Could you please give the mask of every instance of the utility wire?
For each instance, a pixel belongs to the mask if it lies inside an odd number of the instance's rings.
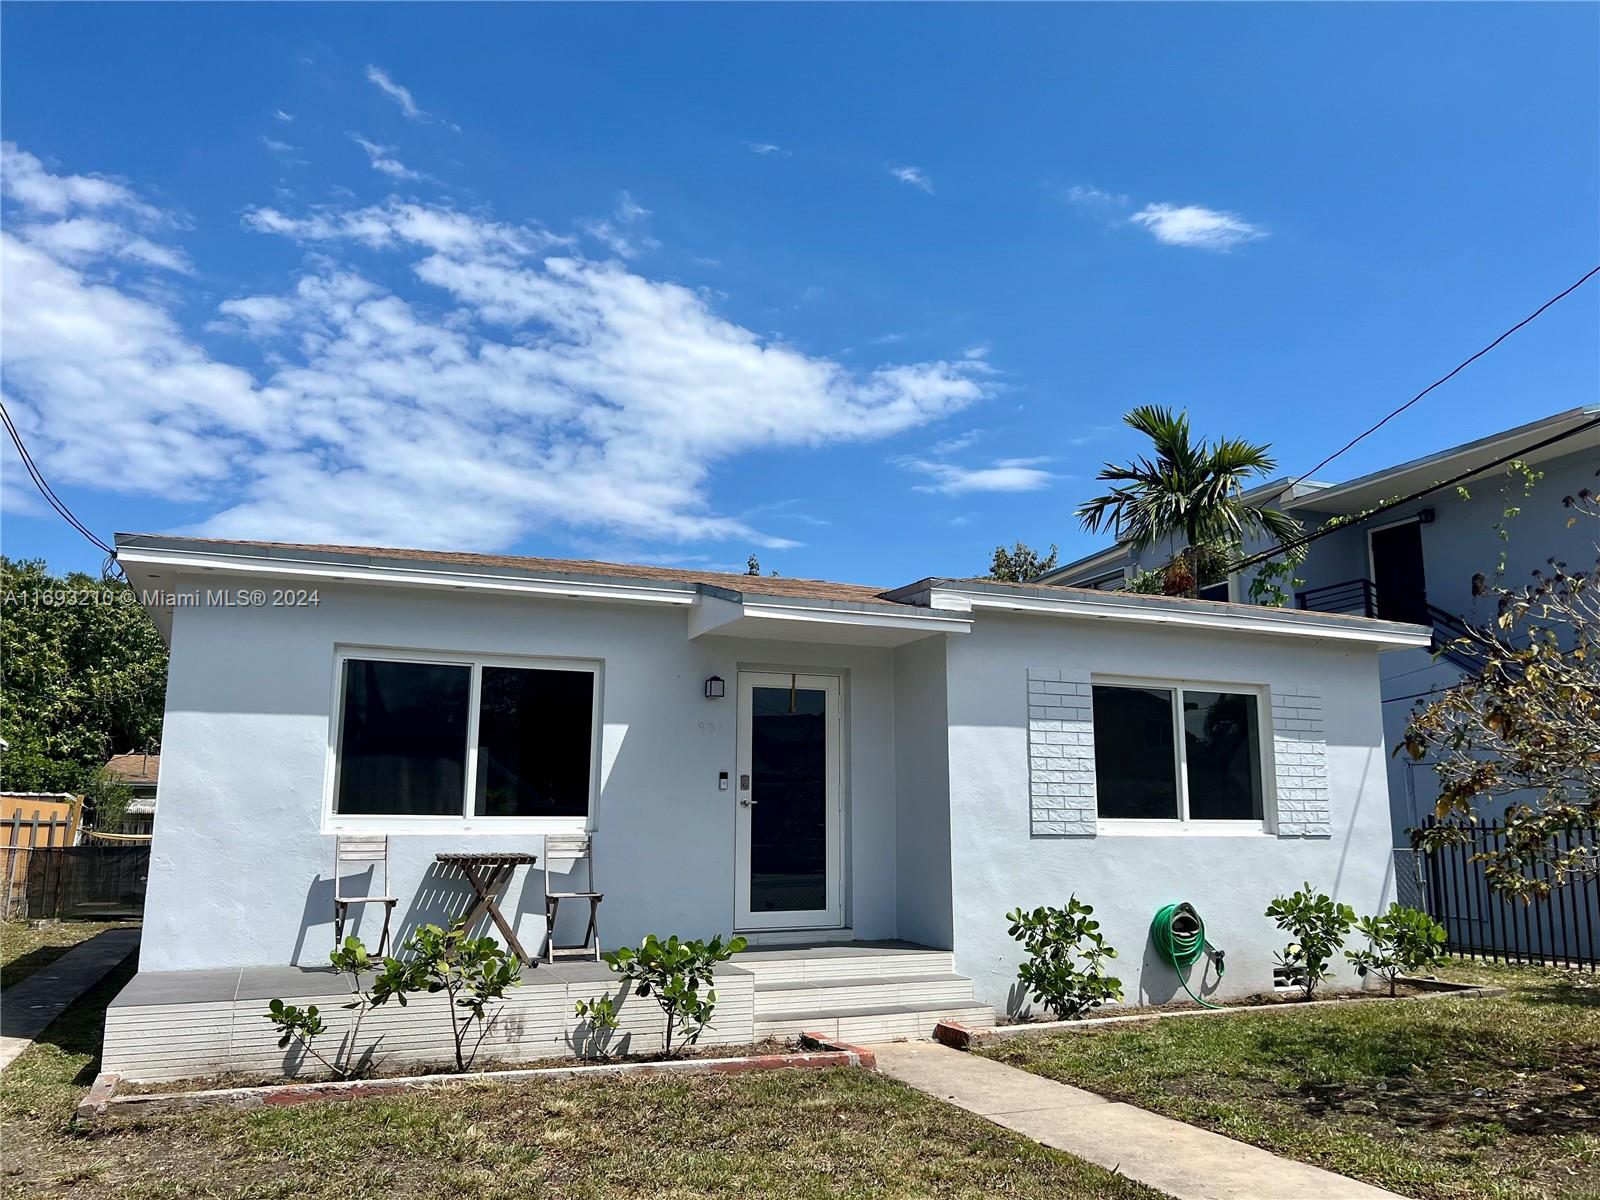
[[[15,446],[30,477],[37,488],[54,510],[70,525],[98,549],[110,556],[115,556],[115,549],[89,530],[54,492],[33,460],[4,404],[0,401],[0,419]]]
[[[1287,493],[1409,408],[1478,359],[1491,351],[1508,338],[1535,320],[1547,310],[1582,286],[1600,272],[1600,266],[1596,266],[1560,293],[1548,300],[1535,311],[1511,327],[1405,402],[1294,480],[1271,499],[1276,499]]]
[[[1332,533],[1358,525],[1386,511],[1407,504],[1443,489],[1463,482],[1496,467],[1520,458],[1531,452],[1573,437],[1600,426],[1600,416],[1571,429],[1534,443],[1406,496],[1387,501],[1349,521],[1323,526],[1300,537],[1287,540],[1267,549],[1229,564],[1227,570],[1232,573],[1285,552],[1297,549]]]

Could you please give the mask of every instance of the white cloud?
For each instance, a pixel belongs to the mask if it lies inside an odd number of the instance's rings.
[[[0,144],[0,180],[5,195],[31,213],[54,216],[63,215],[75,208],[93,210],[122,209],[146,219],[155,219],[160,215],[157,210],[141,201],[128,189],[119,183],[98,175],[54,175],[47,171],[40,160],[8,140]]]
[[[921,168],[914,166],[899,166],[891,164],[885,168],[891,176],[900,181],[930,194],[934,191],[932,181]]]
[[[701,292],[567,252],[545,231],[451,208],[390,201],[382,205],[323,209],[292,215],[264,207],[246,213],[246,227],[315,246],[291,286],[223,301],[214,326],[265,339],[266,374],[256,375],[220,361],[163,306],[138,292],[144,281],[96,278],[92,245],[83,263],[8,231],[2,236],[7,400],[47,472],[60,483],[161,495],[210,513],[194,530],[224,536],[498,549],[547,527],[590,536],[678,543],[726,538],[742,548],[794,544],[745,516],[719,513],[710,495],[713,470],[741,454],[883,438],[931,423],[984,398],[990,390],[978,363],[933,361],[856,370],[754,333],[718,314]],[[414,277],[406,297],[379,283],[397,269]],[[641,206],[625,197],[613,219],[643,220]]]
[[[605,246],[611,253],[626,259],[637,258],[642,252],[659,248],[659,242],[642,229],[652,212],[640,204],[626,191],[622,191],[612,213],[608,218],[591,218],[580,221],[579,226],[584,232]]]
[[[1264,229],[1248,222],[1236,214],[1195,206],[1178,206],[1162,203],[1148,204],[1128,220],[1147,229],[1163,244],[1223,252],[1243,243],[1269,236]]]
[[[970,468],[942,462],[910,458],[901,460],[901,465],[930,477],[930,483],[915,486],[915,490],[950,495],[959,495],[977,492],[997,492],[1010,493],[1034,491],[1049,486],[1057,476],[1041,468],[1048,458],[999,459],[984,467]]]
[[[365,151],[374,170],[396,179],[405,180],[418,180],[424,177],[421,173],[410,169],[392,156],[393,148],[372,142],[355,132],[348,135]]]
[[[295,121],[294,115],[287,112],[281,109],[275,109],[273,115],[277,120],[287,123]]]
[[[261,140],[264,147],[273,153],[286,154],[297,152],[297,147],[283,141],[264,136]]]
[[[1071,186],[1060,192],[1060,197],[1068,203],[1081,208],[1096,210],[1127,206],[1131,199],[1125,194],[1108,192],[1093,185],[1081,184]]]
[[[420,123],[437,123],[459,132],[460,126],[443,121],[418,106],[410,90],[397,82],[383,69],[369,64],[366,68],[365,77],[396,103],[407,118]]]
[[[789,158],[791,152],[776,144],[764,142],[747,141],[744,144],[751,152],[761,156],[776,155]]]

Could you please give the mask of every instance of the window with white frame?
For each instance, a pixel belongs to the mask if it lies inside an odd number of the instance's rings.
[[[1230,821],[1263,822],[1265,766],[1261,730],[1261,696],[1255,691],[1207,684],[1095,682],[1091,689],[1098,817],[1103,820]]]
[[[551,818],[581,822],[588,817],[592,793],[598,668],[594,665],[426,656],[399,656],[355,651],[339,654],[331,813],[335,821],[370,822],[449,819]]]

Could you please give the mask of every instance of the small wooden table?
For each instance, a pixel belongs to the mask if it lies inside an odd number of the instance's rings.
[[[536,855],[521,853],[469,853],[438,853],[435,857],[440,864],[459,867],[476,895],[476,901],[464,920],[464,928],[470,929],[483,914],[487,913],[504,938],[509,949],[527,966],[537,966],[537,961],[528,955],[498,908],[498,892],[509,880],[516,866],[533,866],[537,861]]]

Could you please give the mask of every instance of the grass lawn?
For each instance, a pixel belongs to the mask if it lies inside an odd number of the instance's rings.
[[[114,921],[44,921],[37,927],[26,921],[0,921],[0,990],[11,987],[60,957],[73,947],[105,930],[130,927],[138,922]]]
[[[1438,972],[1447,979],[1505,985],[1511,993],[1496,1000],[1437,1000],[1363,1004],[1281,1013],[1161,1021],[1085,1032],[994,1040],[977,1052],[1414,1197],[1511,1199],[1600,1197],[1600,979],[1587,973],[1452,963]]]
[[[96,1070],[103,1009],[134,970],[127,963],[75,1006],[0,1078],[0,1105],[5,1151],[0,1192],[9,1197],[46,1195],[139,1200],[161,1197],[336,1197],[341,1200],[454,1195],[469,1200],[648,1197],[1014,1196],[1058,1200],[1161,1200],[1159,1193],[1010,1133],[874,1074],[849,1069],[738,1076],[481,1086],[407,1096],[273,1110],[210,1112],[149,1119],[139,1124],[73,1134],[66,1120]]]

